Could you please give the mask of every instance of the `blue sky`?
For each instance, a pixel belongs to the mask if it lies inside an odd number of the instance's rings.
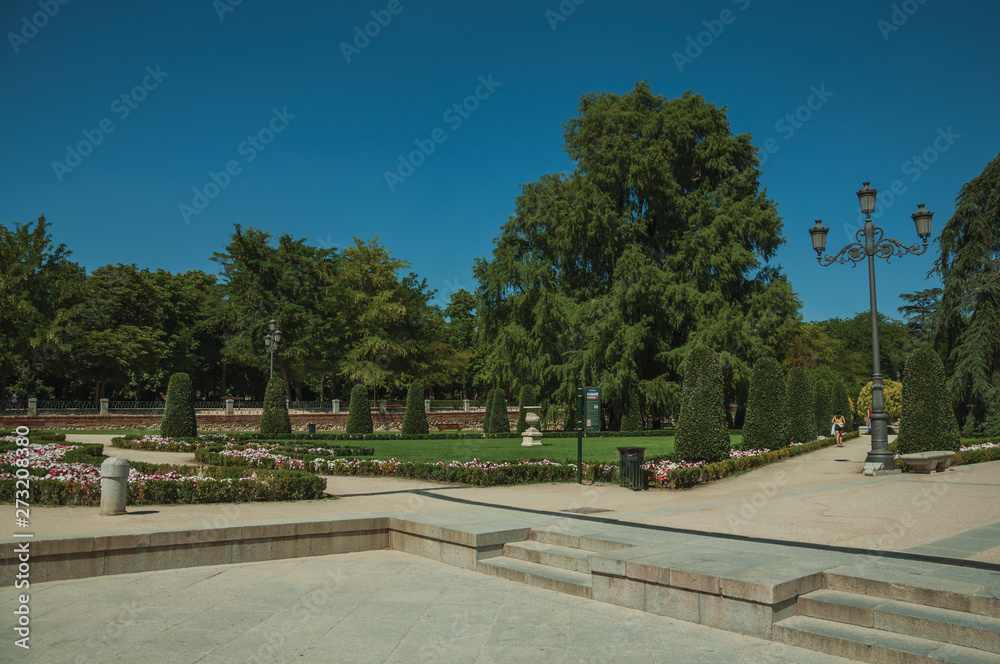
[[[917,242],[910,215],[921,202],[934,212],[935,237],[952,213],[956,194],[1000,151],[997,122],[1000,6],[994,0],[809,3],[751,0],[676,3],[591,0],[485,3],[391,0],[283,3],[246,0],[173,0],[168,3],[7,0],[0,10],[0,75],[5,95],[0,112],[5,157],[0,164],[0,223],[26,223],[45,213],[55,236],[88,269],[119,262],[173,271],[218,269],[208,258],[224,246],[235,222],[339,247],[375,235],[446,300],[455,288],[474,290],[473,260],[490,254],[500,227],[512,212],[520,185],[572,166],[562,149],[562,124],[575,115],[580,94],[597,91],[625,93],[647,78],[654,93],[673,98],[690,89],[727,110],[733,133],[749,132],[766,153],[762,180],[784,219],[786,242],[777,258],[803,301],[806,321],[867,311],[867,269],[817,265],[807,231],[817,217],[830,227],[829,249],[849,243],[861,222],[855,193],[865,179],[882,192],[876,221],[890,238]],[[895,317],[899,293],[921,289],[934,257],[931,253],[877,264],[879,309]],[[428,153],[411,172],[398,161],[422,145]],[[387,182],[387,170],[402,178]]]

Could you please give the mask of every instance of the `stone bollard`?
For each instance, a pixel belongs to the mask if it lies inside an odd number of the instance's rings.
[[[99,414],[103,416],[109,414],[109,399],[103,397],[100,401],[100,409]]]
[[[424,401],[424,412],[426,413],[430,413],[431,411],[431,401],[426,399]]]
[[[33,398],[28,398],[27,405],[28,411],[28,415],[33,417],[37,417],[37,398],[31,397]]]
[[[340,400],[335,398],[332,402],[332,412],[336,414],[336,413],[340,413]]]
[[[112,457],[105,460],[101,466],[101,503],[100,514],[109,516],[126,514],[127,480],[129,473],[129,460],[122,458]]]
[[[225,415],[234,415],[234,399],[225,399]]]
[[[470,400],[468,399],[464,399],[463,402],[463,412],[469,412],[470,410]]]

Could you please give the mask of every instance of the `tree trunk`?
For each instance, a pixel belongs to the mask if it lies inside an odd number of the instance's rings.
[[[224,362],[222,363],[221,386],[221,398],[224,399],[228,397],[227,388],[227,372],[228,364]]]
[[[300,380],[295,383],[295,401],[302,401],[302,384]]]

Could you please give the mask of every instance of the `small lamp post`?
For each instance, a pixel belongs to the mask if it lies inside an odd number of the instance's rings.
[[[863,182],[863,187],[857,193],[861,209],[866,218],[864,227],[856,233],[856,241],[844,247],[836,254],[823,256],[828,230],[819,219],[809,230],[817,259],[821,266],[829,266],[835,262],[844,264],[850,261],[853,267],[867,258],[869,273],[870,309],[873,357],[872,399],[870,428],[872,445],[866,460],[866,474],[874,474],[880,464],[883,469],[890,470],[895,466],[893,456],[888,449],[888,417],[885,413],[880,361],[874,261],[876,256],[890,262],[890,257],[910,254],[921,255],[927,250],[933,213],[925,209],[923,204],[919,204],[916,212],[911,215],[923,245],[914,244],[909,247],[894,239],[883,237],[883,230],[872,223],[871,216],[875,209],[877,190],[871,187],[869,182]]]
[[[736,426],[736,416],[738,409],[738,404],[734,397],[730,402],[729,407],[731,412],[733,427],[735,430]]]
[[[273,366],[274,354],[278,348],[281,337],[281,332],[277,328],[277,323],[275,319],[271,319],[269,323],[269,333],[265,335],[264,339],[265,347],[270,351],[270,378],[273,378]]]

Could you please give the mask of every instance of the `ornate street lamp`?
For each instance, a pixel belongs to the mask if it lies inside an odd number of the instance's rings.
[[[736,429],[736,416],[738,409],[738,404],[734,397],[730,402],[729,407],[731,412],[732,418],[733,428]]]
[[[273,378],[273,366],[274,354],[278,348],[281,337],[281,332],[277,328],[277,324],[275,319],[271,319],[269,323],[269,333],[265,335],[264,339],[265,347],[270,351],[270,378]]]
[[[921,255],[927,250],[933,213],[925,209],[923,204],[918,204],[918,210],[911,216],[916,226],[917,233],[923,244],[907,246],[897,240],[883,237],[883,230],[872,223],[871,215],[875,208],[877,190],[869,186],[870,182],[864,182],[862,189],[857,192],[861,209],[866,218],[864,227],[856,233],[857,241],[844,247],[836,254],[823,256],[828,230],[818,219],[809,230],[819,265],[828,266],[835,262],[844,264],[850,261],[853,267],[864,259],[868,260],[873,359],[871,435],[872,439],[871,448],[866,460],[865,474],[872,474],[877,470],[891,470],[894,466],[893,456],[888,449],[888,418],[884,410],[883,386],[880,368],[878,326],[875,281],[875,257],[884,258],[888,264],[891,257],[910,254]]]

